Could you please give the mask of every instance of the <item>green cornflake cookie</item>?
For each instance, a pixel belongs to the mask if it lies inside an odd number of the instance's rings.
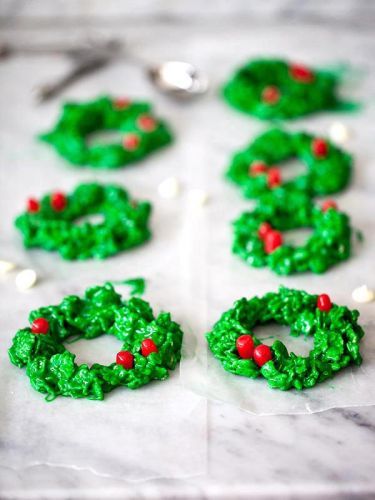
[[[103,259],[141,244],[148,240],[151,235],[148,225],[151,208],[150,202],[137,202],[131,199],[124,189],[115,185],[102,185],[97,183],[79,184],[72,193],[67,195],[61,192],[48,193],[40,201],[34,198],[28,199],[26,212],[19,216],[15,221],[15,226],[21,231],[25,248],[42,248],[49,251],[58,251],[63,258],[68,260],[96,258]],[[79,222],[82,217],[95,215],[102,216],[103,220],[96,223],[85,221]]]
[[[40,139],[52,145],[60,155],[69,161],[74,165],[108,169],[121,167],[140,160],[154,151],[172,142],[172,135],[165,122],[157,119],[152,115],[151,107],[148,103],[136,102],[132,103],[127,98],[113,99],[109,97],[101,97],[92,101],[81,103],[66,103],[63,107],[61,115],[54,129],[47,133],[40,135]],[[119,141],[111,144],[103,143],[91,143],[90,138],[95,133],[109,133],[114,131],[119,132],[123,136]]]
[[[268,267],[277,274],[282,275],[308,271],[316,273],[323,273],[336,264],[349,258],[351,254],[351,231],[349,216],[339,211],[335,202],[327,199],[321,206],[315,205],[308,195],[298,191],[292,192],[279,188],[262,197],[253,212],[245,212],[233,223],[234,229],[233,253],[240,256],[248,264],[254,267]],[[297,247],[283,242],[283,236],[282,232],[298,228],[312,228],[313,232],[304,245]]]
[[[288,188],[304,190],[312,196],[329,194],[337,192],[345,188],[350,179],[352,164],[352,157],[326,140],[303,132],[292,133],[276,128],[267,131],[258,136],[249,146],[234,155],[226,175],[231,181],[240,186],[245,197],[250,198],[257,198],[276,187],[282,185]],[[282,163],[297,157],[306,167],[306,173],[284,182],[282,178]]]
[[[262,297],[242,298],[234,303],[234,307],[224,313],[206,337],[211,351],[228,372],[250,378],[264,377],[272,388],[284,390],[294,388],[299,390],[309,388],[334,376],[336,372],[352,364],[359,365],[363,362],[359,350],[359,344],[364,332],[357,322],[360,313],[355,310],[351,311],[346,307],[333,304],[327,294],[312,295],[302,291],[281,287],[278,293],[269,292]],[[256,326],[265,324],[275,322],[281,325],[290,325],[290,336],[313,335],[314,346],[307,357],[298,356],[292,352],[279,340],[275,340],[271,347],[264,344],[255,336],[253,330]]]
[[[134,297],[124,302],[110,283],[86,289],[84,299],[74,295],[66,296],[59,305],[43,307],[33,311],[29,314],[30,326],[18,331],[8,352],[12,363],[21,368],[26,367],[26,373],[34,389],[47,395],[45,400],[50,401],[59,396],[102,400],[105,394],[120,386],[136,389],[154,380],[163,380],[169,377],[169,370],[173,370],[180,359],[183,334],[178,324],[172,321],[169,313],[162,312],[155,318],[149,303],[139,298]],[[114,335],[124,344],[116,356],[116,361],[107,366],[95,363],[90,367],[85,364],[79,365],[75,364],[75,356],[63,345],[73,339],[93,339],[104,334]]]
[[[236,109],[264,120],[273,119],[291,119],[322,110],[351,110],[357,108],[355,104],[341,101],[337,95],[337,88],[341,79],[341,73],[327,70],[315,70],[299,64],[290,63],[283,60],[273,59],[256,59],[249,62],[236,71],[234,75],[224,87],[223,92],[226,101]]]

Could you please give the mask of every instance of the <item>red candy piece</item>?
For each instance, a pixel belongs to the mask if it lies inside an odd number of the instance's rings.
[[[324,158],[327,156],[328,150],[328,146],[325,140],[321,138],[315,138],[312,143],[312,151],[313,153],[316,158]]]
[[[254,350],[253,354],[253,358],[256,364],[260,367],[264,365],[264,364],[272,359],[272,352],[269,346],[268,346],[264,344],[259,344]]]
[[[281,174],[280,170],[277,168],[271,168],[268,173],[267,183],[269,188],[271,189],[280,186],[282,181]]]
[[[52,208],[56,211],[60,211],[64,210],[67,204],[67,199],[64,193],[60,192],[56,192],[51,195],[51,199],[50,201]]]
[[[127,108],[130,106],[131,102],[128,98],[121,97],[114,100],[113,103],[114,108],[118,110],[122,110]]]
[[[327,200],[322,204],[321,208],[323,212],[325,212],[329,209],[332,208],[336,210],[338,209],[338,207],[337,203],[333,200]]]
[[[238,337],[236,341],[236,346],[239,356],[244,359],[251,359],[253,355],[254,347],[254,342],[252,336],[248,335],[243,335],[239,337]]]
[[[123,139],[123,146],[126,150],[131,151],[133,151],[137,149],[139,145],[140,141],[138,135],[132,133],[126,134]]]
[[[249,174],[254,176],[260,174],[267,172],[268,168],[266,164],[260,161],[253,161],[249,167]]]
[[[262,94],[262,101],[268,104],[275,104],[279,101],[280,97],[280,93],[279,89],[275,86],[268,86],[263,89]]]
[[[259,227],[258,231],[258,235],[261,240],[264,240],[266,236],[269,232],[273,230],[272,225],[267,222],[263,222]]]
[[[128,351],[121,351],[117,353],[116,358],[116,364],[123,366],[126,370],[131,370],[134,366],[134,357],[132,353]]]
[[[147,115],[143,115],[139,117],[137,122],[140,129],[146,132],[151,132],[155,130],[156,128],[156,121],[151,116]]]
[[[272,230],[267,233],[266,233],[264,241],[264,248],[266,253],[269,254],[273,252],[275,250],[282,245],[283,241],[282,235],[279,231],[275,230],[272,229]]]
[[[322,311],[324,312],[328,312],[330,311],[332,307],[332,303],[330,297],[326,294],[322,294],[318,296],[317,301],[317,308]]]
[[[311,70],[305,66],[297,64],[293,64],[290,68],[290,73],[293,79],[303,83],[311,83],[314,77],[314,76]]]
[[[41,317],[42,318],[37,318],[33,321],[31,325],[31,329],[32,333],[37,334],[47,334],[49,329],[49,323],[45,318]]]
[[[154,352],[158,352],[158,350],[156,345],[152,339],[146,339],[142,341],[141,346],[141,351],[142,355],[146,357],[152,353]]]
[[[40,210],[40,206],[39,201],[34,198],[29,198],[27,201],[27,211],[30,213],[35,213],[39,211]]]

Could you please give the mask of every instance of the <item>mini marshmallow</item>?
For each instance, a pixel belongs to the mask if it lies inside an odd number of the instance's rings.
[[[343,123],[339,122],[334,122],[331,126],[329,130],[329,134],[330,138],[334,143],[339,144],[343,144],[347,142],[349,138],[349,132],[347,128]]]
[[[9,272],[10,272],[16,268],[16,264],[13,263],[13,262],[2,260],[0,260],[0,274],[5,274]]]
[[[179,195],[180,191],[180,184],[177,178],[173,177],[171,177],[162,181],[158,186],[158,192],[160,197],[166,199],[171,199],[175,198]]]
[[[16,287],[21,291],[25,291],[34,286],[37,280],[37,276],[36,272],[32,269],[25,269],[18,273],[15,279]]]
[[[375,292],[367,287],[367,285],[363,285],[353,290],[352,295],[353,300],[359,303],[368,303],[374,300],[375,298]]]

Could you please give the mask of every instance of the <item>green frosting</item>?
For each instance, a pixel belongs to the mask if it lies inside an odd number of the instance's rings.
[[[59,154],[74,165],[81,166],[87,165],[97,168],[107,169],[120,167],[139,160],[154,151],[172,142],[172,135],[166,123],[155,118],[152,114],[152,110],[150,104],[139,102],[133,103],[108,97],[100,97],[92,101],[81,103],[67,103],[63,106],[61,115],[56,125],[50,132],[40,135],[40,139],[52,145]],[[89,144],[92,133],[117,131],[123,134],[123,142],[110,144]],[[126,140],[129,136],[139,143],[130,147],[124,146]]]
[[[281,183],[288,188],[304,190],[311,195],[323,195],[337,192],[346,187],[350,179],[352,163],[352,157],[326,140],[327,155],[323,157],[315,157],[312,146],[315,137],[304,132],[292,133],[276,128],[271,129],[260,135],[247,147],[234,155],[226,175],[229,179],[240,187],[245,197],[250,198],[256,198],[269,191],[267,172],[254,175],[251,171],[251,166],[256,162],[261,162],[270,167],[279,166],[282,175],[282,163],[293,158],[299,158],[306,166],[306,173]]]
[[[53,400],[57,395],[100,400],[104,399],[104,394],[120,386],[136,389],[154,380],[163,380],[167,378],[170,370],[174,369],[180,359],[183,334],[178,324],[172,321],[169,313],[162,312],[155,318],[149,303],[139,298],[134,297],[125,302],[115,291],[110,283],[86,289],[84,299],[74,295],[65,297],[59,305],[43,307],[31,312],[29,318],[31,322],[37,318],[45,318],[49,323],[48,334],[34,334],[28,326],[18,331],[8,352],[12,363],[21,368],[26,367],[26,373],[34,389],[47,395],[47,400]],[[93,339],[103,334],[115,335],[123,344],[121,350],[132,352],[134,359],[134,367],[128,370],[115,363],[105,366],[95,363],[90,367],[85,364],[79,365],[75,364],[75,355],[68,351],[64,345],[69,339],[78,338]],[[140,347],[143,339],[152,339],[156,345],[158,352],[153,352],[146,357],[141,354]]]
[[[264,377],[272,388],[284,390],[294,388],[299,390],[312,387],[334,376],[335,373],[351,364],[361,365],[362,360],[359,349],[359,344],[364,332],[357,322],[360,313],[355,310],[351,311],[347,307],[334,304],[329,312],[322,312],[317,307],[317,296],[301,291],[281,287],[278,293],[269,292],[261,298],[256,297],[249,299],[243,298],[235,302],[234,307],[225,312],[207,335],[207,340],[211,351],[228,372],[251,378]],[[272,359],[259,368],[252,359],[241,359],[237,353],[236,341],[239,336],[246,334],[252,335],[256,346],[262,343],[253,333],[255,326],[275,322],[281,325],[290,325],[290,334],[294,336],[307,335],[313,336],[314,346],[306,358],[287,351],[287,347],[279,340],[275,340],[271,347]]]
[[[263,196],[253,211],[243,213],[233,224],[234,228],[233,253],[238,255],[248,264],[254,267],[263,267],[268,266],[271,270],[280,275],[288,275],[293,273],[310,271],[316,273],[323,273],[337,263],[348,259],[351,254],[351,230],[349,217],[345,214],[334,208],[323,211],[320,206],[315,205],[307,194],[298,191],[292,192],[278,187],[272,192]],[[300,228],[312,228],[313,232],[304,245],[298,247],[287,244],[283,244],[270,253],[266,253],[265,244],[258,233],[260,227],[263,222],[268,222],[274,230],[283,231]]]
[[[223,93],[227,102],[236,109],[264,120],[273,119],[291,119],[322,110],[335,110],[339,109],[350,110],[356,107],[354,104],[342,102],[337,95],[337,90],[341,77],[340,73],[327,70],[318,70],[300,66],[283,60],[273,59],[256,59],[249,62],[237,70],[223,88]],[[265,89],[270,87],[275,88],[279,96],[270,102],[264,98]]]
[[[151,210],[150,202],[133,202],[124,188],[114,185],[102,185],[97,183],[79,184],[72,193],[66,196],[66,207],[62,210],[56,211],[50,201],[53,193],[46,194],[39,202],[40,208],[35,212],[25,212],[16,219],[15,225],[22,233],[25,248],[39,247],[49,251],[58,251],[65,260],[97,258],[103,259],[135,246],[142,244],[150,238],[150,231],[148,227],[148,222]],[[79,223],[80,217],[101,214],[105,219],[98,223],[85,222]]]

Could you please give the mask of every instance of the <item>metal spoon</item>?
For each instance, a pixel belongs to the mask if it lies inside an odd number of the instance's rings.
[[[158,65],[146,67],[146,73],[153,84],[161,91],[166,94],[178,99],[185,99],[204,94],[208,88],[208,82],[207,77],[199,73],[195,67],[188,63],[180,61],[168,61]]]
[[[67,73],[55,81],[39,86],[34,92],[37,100],[41,103],[57,95],[69,85],[83,76],[107,65],[113,60],[123,57],[134,61],[144,67],[147,76],[151,82],[157,89],[165,94],[180,100],[184,100],[204,94],[208,88],[208,81],[206,76],[199,73],[193,65],[180,61],[167,61],[156,65],[152,65],[138,58],[122,52],[121,42],[115,39],[103,40],[93,40],[89,39],[75,46],[70,45],[40,46],[12,46],[8,44],[0,43],[0,59],[11,56],[15,54],[32,55],[50,53],[61,53],[67,55],[74,63]]]

